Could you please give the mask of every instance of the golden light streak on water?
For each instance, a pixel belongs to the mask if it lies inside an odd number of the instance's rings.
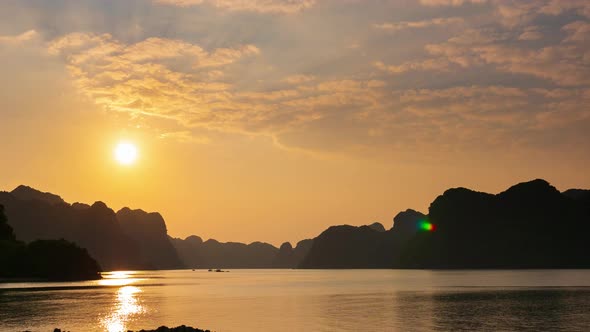
[[[102,274],[103,279],[98,280],[98,284],[101,286],[125,286],[133,284],[144,279],[134,278],[134,274],[137,272],[129,271],[116,271],[114,272],[110,272]]]
[[[117,298],[111,314],[100,321],[105,330],[109,332],[123,332],[127,331],[126,325],[134,316],[142,313],[146,309],[138,302],[137,294],[141,292],[140,288],[133,286],[124,286],[119,289],[117,293]]]

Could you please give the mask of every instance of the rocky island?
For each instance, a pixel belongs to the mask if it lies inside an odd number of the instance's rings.
[[[27,243],[17,241],[15,235],[4,214],[4,207],[0,204],[0,281],[26,280],[59,281],[87,280],[100,279],[101,269],[97,262],[88,254],[87,250],[71,242],[64,240],[37,240]]]

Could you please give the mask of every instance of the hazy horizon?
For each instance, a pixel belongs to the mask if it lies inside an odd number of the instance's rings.
[[[162,213],[171,236],[183,238],[192,234],[221,241],[284,243],[315,237],[329,226],[342,224],[361,225],[379,222],[389,229],[397,212],[411,208],[426,213],[429,204],[448,188],[463,187],[496,194],[516,183],[544,178],[561,191],[572,188],[590,188],[590,39],[590,2],[583,0],[562,1],[444,0],[399,1],[321,0],[218,1],[208,0],[81,0],[75,1],[7,0],[0,3],[0,125],[2,154],[0,188],[9,191],[22,184],[59,195],[70,203],[103,201],[116,211],[124,206]],[[137,149],[137,160],[115,159],[115,148],[125,141]]]

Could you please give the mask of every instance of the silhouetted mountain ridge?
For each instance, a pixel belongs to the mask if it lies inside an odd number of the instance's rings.
[[[147,262],[155,269],[174,269],[184,266],[180,259],[167,234],[167,228],[163,218],[158,212],[149,213],[139,209],[133,210],[126,207],[117,212],[116,215],[125,233],[134,240],[138,246],[142,261]]]
[[[280,249],[270,244],[262,242],[255,242],[248,244],[233,242],[222,243],[214,239],[209,239],[204,241],[198,236],[192,235],[183,240],[173,237],[172,242],[184,263],[187,267],[196,268],[283,268],[294,268],[298,266],[300,262],[310,249],[312,240],[301,240],[294,249],[289,242],[281,244]]]
[[[279,251],[272,265],[273,268],[295,268],[299,266],[303,260],[310,250],[313,243],[313,239],[306,239],[298,242],[295,248],[288,242],[283,243],[279,249]]]
[[[384,226],[380,223],[378,222],[376,222],[369,225],[366,225],[370,228],[376,231],[383,232],[387,231],[386,230]]]
[[[233,242],[222,243],[214,239],[209,239],[203,242],[199,237],[191,236],[184,240],[174,238],[172,242],[181,258],[188,267],[197,268],[261,268],[270,267],[271,264],[278,252],[278,248],[266,243],[256,242],[248,244]]]
[[[38,239],[65,239],[79,243],[108,270],[145,268],[170,269],[186,266],[193,268],[473,268],[579,268],[590,267],[590,259],[586,254],[590,248],[587,237],[590,226],[590,190],[572,189],[561,192],[544,180],[539,179],[517,184],[498,194],[491,194],[463,188],[448,189],[431,203],[427,215],[411,209],[400,212],[393,219],[393,227],[387,231],[380,222],[361,227],[344,225],[330,227],[314,239],[302,240],[294,248],[288,241],[278,248],[265,242],[242,243],[232,242],[223,243],[213,239],[206,240],[194,235],[183,240],[168,237],[166,223],[160,214],[124,208],[116,213],[100,200],[91,205],[80,203],[68,204],[56,195],[21,186],[11,192],[0,192],[0,204],[4,204],[17,239],[29,242]],[[0,224],[0,236],[10,237],[9,230]]]
[[[11,192],[13,196],[21,200],[38,200],[46,202],[53,205],[62,203],[66,203],[60,196],[50,193],[46,192],[42,192],[33,188],[24,185],[20,185]]]
[[[375,268],[382,267],[385,262],[392,260],[387,249],[391,231],[382,232],[375,230],[368,226],[362,226],[358,227],[347,225],[342,225],[338,226],[332,226],[315,238],[309,254],[303,260],[300,267],[307,268],[324,268],[328,269],[339,268]]]
[[[26,186],[19,186],[12,192],[0,192],[0,204],[4,205],[9,222],[17,235],[18,240],[30,242],[40,239],[51,240],[64,239],[74,242],[87,250],[105,270],[117,270],[161,268],[179,268],[183,266],[168,238],[164,221],[159,214],[151,214],[138,210],[122,210],[119,216],[103,202],[98,201],[91,205],[80,203],[68,204],[56,195],[39,191]]]
[[[411,236],[412,236],[416,233],[417,223],[422,220],[426,220],[427,216],[420,212],[410,209],[406,209],[408,210],[398,213],[393,219],[393,223],[392,230]]]
[[[576,189],[570,189],[563,192],[564,195],[578,201],[581,201],[585,203],[590,203],[590,190]]]
[[[431,203],[428,216],[409,209],[394,217],[394,228],[382,234],[367,227],[340,226],[331,227],[315,239],[311,251],[301,264],[303,268],[506,268],[590,268],[590,258],[587,254],[590,248],[587,235],[590,230],[590,208],[588,190],[574,189],[561,193],[546,181],[538,179],[529,182],[519,183],[496,195],[460,188],[448,189]]]

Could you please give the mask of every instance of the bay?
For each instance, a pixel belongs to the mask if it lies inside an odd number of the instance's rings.
[[[202,270],[175,270],[171,271],[130,271],[105,273],[102,280],[64,283],[0,283],[0,331],[51,331],[56,327],[73,331],[106,331],[113,332],[154,328],[163,325],[171,326],[188,325],[214,331],[398,331],[461,330],[465,331],[532,330],[587,330],[590,325],[590,270],[464,270],[442,271],[416,270],[234,270],[219,273]]]

